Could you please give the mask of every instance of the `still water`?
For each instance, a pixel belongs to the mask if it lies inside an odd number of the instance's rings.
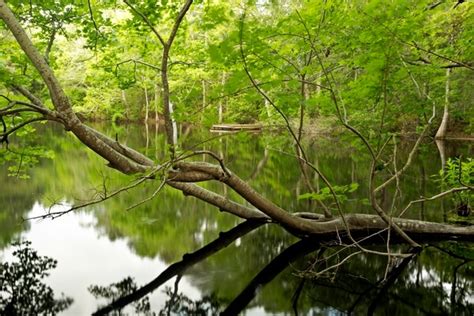
[[[446,242],[429,245],[419,254],[400,259],[365,254],[355,255],[337,269],[319,275],[315,273],[346,258],[353,250],[319,247],[316,242],[301,243],[277,226],[247,227],[237,226],[241,221],[201,202],[170,189],[163,189],[153,200],[130,210],[126,208],[152,195],[159,185],[157,181],[132,189],[109,201],[67,214],[54,220],[22,220],[54,211],[62,210],[130,183],[131,179],[106,167],[103,161],[65,132],[48,128],[38,136],[18,137],[15,142],[23,147],[15,147],[22,159],[5,159],[0,169],[0,261],[14,262],[12,241],[28,240],[39,255],[57,259],[57,266],[45,280],[59,298],[62,292],[74,302],[60,313],[64,315],[88,315],[111,301],[91,294],[90,288],[94,285],[106,287],[130,277],[134,286],[140,287],[160,276],[148,297],[150,310],[158,314],[212,314],[229,307],[229,313],[242,313],[248,315],[343,315],[347,313],[386,315],[449,314],[472,315],[474,310],[474,248],[470,243]],[[319,211],[318,206],[296,197],[307,192],[288,137],[277,133],[214,135],[198,129],[182,128],[183,151],[200,142],[199,148],[212,150],[226,157],[227,165],[255,188],[280,205],[291,211]],[[357,191],[345,195],[344,209],[348,212],[371,213],[367,201],[367,184],[368,156],[357,141],[341,137],[337,139],[315,138],[305,140],[304,144],[312,161],[321,168],[331,182],[341,185],[358,184]],[[392,204],[393,189],[383,192],[382,205],[399,211],[410,200],[440,192],[440,183],[433,181],[442,165],[436,145],[428,142],[400,182],[396,201]],[[165,141],[162,133],[153,126],[148,128],[130,125],[122,127],[97,127],[160,162],[165,158]],[[454,205],[450,199],[417,205],[409,210],[408,217],[443,222],[449,220]],[[472,157],[472,143],[447,143],[445,157]],[[400,166],[413,143],[401,142],[397,146]],[[202,185],[237,199],[233,193],[218,183],[206,183]],[[408,247],[395,247],[391,251],[408,252]],[[135,306],[123,310],[131,315],[136,313]],[[316,176],[313,180],[317,187],[324,188]],[[25,150],[27,144],[34,145],[33,149]]]

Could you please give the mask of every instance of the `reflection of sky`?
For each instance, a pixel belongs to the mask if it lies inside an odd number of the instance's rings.
[[[448,305],[450,297],[452,290],[452,283],[444,282],[441,281],[441,277],[434,269],[426,270],[425,266],[410,273],[409,278],[412,284],[416,284],[420,283],[427,287],[433,287],[438,288],[441,284],[441,288],[444,292],[444,296]],[[466,302],[470,304],[474,303],[474,293],[468,293],[465,297]],[[459,275],[457,275],[457,284],[464,284],[470,282],[466,280],[466,279]]]
[[[52,270],[47,282],[53,289],[57,298],[62,293],[74,299],[73,305],[62,314],[67,315],[87,315],[96,310],[98,301],[86,290],[91,285],[106,285],[120,281],[128,276],[132,276],[139,286],[149,282],[166,268],[166,264],[157,258],[152,259],[139,257],[128,248],[126,239],[111,241],[106,236],[100,236],[94,227],[95,219],[91,214],[78,212],[68,214],[54,220],[36,220],[31,222],[31,229],[20,237],[32,242],[32,247],[37,250],[39,255],[52,257],[58,261],[57,269]],[[150,297],[150,302],[153,310],[157,311],[164,306],[166,297],[162,291],[166,285],[173,287],[174,278],[156,290]],[[179,291],[183,293],[192,299],[200,299],[200,292],[185,278],[181,278]],[[46,210],[42,205],[36,202],[27,217],[37,216],[44,214]],[[12,261],[11,249],[7,248],[2,255],[0,251],[0,258],[6,261]],[[54,211],[61,210],[56,207]]]

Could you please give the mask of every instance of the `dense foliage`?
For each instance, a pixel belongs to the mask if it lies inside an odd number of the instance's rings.
[[[330,89],[335,92],[341,115],[356,126],[373,127],[365,132],[367,137],[382,131],[411,130],[427,121],[436,105],[438,123],[445,101],[446,68],[451,69],[448,101],[452,106],[451,117],[472,131],[474,114],[470,102],[474,97],[472,88],[474,51],[472,43],[474,24],[472,3],[466,2],[455,6],[453,1],[348,1],[224,1],[209,0],[196,2],[181,28],[172,51],[170,72],[171,100],[176,106],[175,118],[179,121],[215,123],[221,120],[228,122],[245,122],[264,121],[275,124],[282,119],[252,86],[243,67],[244,60],[259,86],[288,117],[297,119],[301,114],[307,119],[334,117],[337,113]],[[155,118],[161,114],[159,69],[161,54],[161,46],[139,14],[146,15],[150,23],[162,32],[168,30],[180,5],[177,1],[132,1],[135,11],[120,1],[93,1],[83,2],[51,0],[47,1],[9,1],[58,75],[76,110],[88,118],[119,120]],[[0,46],[0,81],[4,95],[12,95],[5,89],[11,84],[23,84],[39,95],[46,94],[47,90],[8,32],[3,30]],[[17,121],[27,119],[23,114]]]

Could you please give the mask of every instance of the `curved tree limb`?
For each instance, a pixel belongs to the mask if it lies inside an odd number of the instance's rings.
[[[311,235],[327,236],[344,232],[349,230],[351,234],[363,234],[372,231],[382,230],[387,228],[387,220],[405,240],[413,240],[408,235],[444,236],[448,237],[457,236],[463,236],[467,238],[474,238],[474,226],[464,227],[414,220],[398,218],[383,218],[379,215],[353,214],[346,215],[328,220],[313,220],[306,218],[298,217],[281,208],[261,195],[248,184],[231,172],[229,176],[223,172],[219,166],[201,162],[179,162],[175,164],[179,168],[176,172],[182,172],[197,171],[209,174],[215,179],[226,184],[246,200],[260,211],[293,233],[300,236]],[[199,192],[196,191],[189,195],[192,195],[207,201]],[[418,245],[415,241],[413,244]]]

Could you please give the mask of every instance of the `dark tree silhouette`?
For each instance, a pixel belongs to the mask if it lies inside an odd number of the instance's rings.
[[[52,289],[41,281],[50,274],[48,271],[56,267],[57,261],[51,258],[44,256],[39,256],[37,252],[30,247],[31,242],[26,241],[13,244],[17,249],[12,253],[18,260],[15,262],[5,262],[0,265],[0,315],[54,315],[66,309],[72,304],[73,300],[63,295],[58,299],[54,297],[54,293]]]

